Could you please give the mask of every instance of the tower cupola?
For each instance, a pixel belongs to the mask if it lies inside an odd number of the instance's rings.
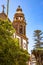
[[[22,11],[22,9],[19,5],[18,8],[17,7],[16,12],[14,16],[14,21],[19,21],[17,20],[22,21],[24,20],[25,22],[25,18],[24,15]]]

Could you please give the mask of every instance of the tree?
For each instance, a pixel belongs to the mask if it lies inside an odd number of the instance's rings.
[[[7,20],[5,20],[5,21],[0,19],[0,65],[21,65],[19,64],[24,65],[25,64],[26,65],[26,62],[30,56],[29,56],[28,52],[23,50],[24,49],[20,49],[19,45],[17,44],[19,44],[18,39],[15,39],[12,37],[14,32],[15,32],[14,27],[13,29],[12,23]]]
[[[42,42],[43,35],[42,37],[43,32],[40,30],[36,30],[34,31],[34,35],[35,39],[34,37],[35,43],[35,48],[41,47],[42,43],[41,40]]]
[[[35,30],[34,33],[34,38],[35,36],[34,40],[35,38],[35,43],[34,48],[32,52],[34,54],[37,61],[37,65],[43,65],[43,58],[42,60],[43,56],[43,45],[42,38],[43,38],[42,34],[43,34],[41,30]]]

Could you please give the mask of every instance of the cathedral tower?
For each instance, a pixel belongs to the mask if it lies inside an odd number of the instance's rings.
[[[26,36],[26,21],[24,15],[20,6],[19,5],[14,16],[13,23],[13,27],[15,28],[16,32],[15,36],[13,36],[19,39],[19,43],[20,47],[24,49],[25,50],[29,49],[28,48],[28,40]]]

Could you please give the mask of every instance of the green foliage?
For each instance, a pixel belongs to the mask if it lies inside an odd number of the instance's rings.
[[[34,31],[34,35],[35,45],[33,51],[32,49],[32,54],[34,54],[37,61],[37,65],[43,65],[43,58],[42,60],[43,56],[43,45],[42,38],[43,38],[42,34],[43,34],[41,30],[36,30]]]
[[[43,35],[42,37],[43,32],[40,30],[35,30],[34,32],[34,36],[35,44],[35,48],[41,47],[43,44],[42,39],[43,41]]]
[[[0,65],[26,65],[26,61],[28,60],[30,56],[27,51],[25,51],[22,49],[20,49],[18,39],[15,39],[12,37],[14,32],[15,32],[14,28],[12,27],[12,23],[8,21],[9,20],[4,21],[0,19]]]

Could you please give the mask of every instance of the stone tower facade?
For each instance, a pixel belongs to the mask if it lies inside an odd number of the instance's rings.
[[[28,50],[28,38],[26,36],[26,21],[24,15],[20,6],[19,5],[14,16],[13,23],[13,27],[15,28],[16,32],[14,35],[14,37],[18,38],[19,39],[19,43],[20,47],[24,49],[24,50]]]

